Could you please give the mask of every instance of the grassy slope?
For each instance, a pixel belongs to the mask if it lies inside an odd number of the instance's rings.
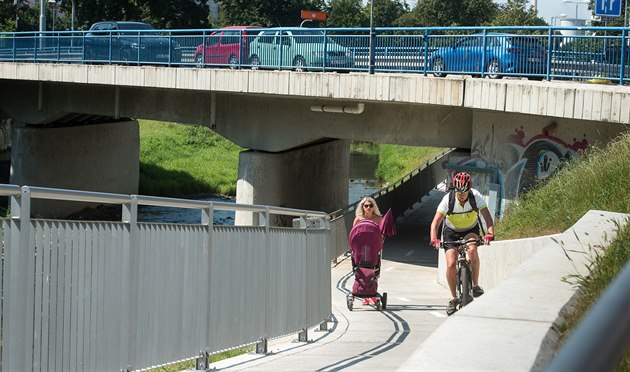
[[[238,154],[242,149],[205,127],[147,121],[140,121],[140,194],[167,196],[178,196],[205,193],[213,193],[229,195],[235,195],[238,167]]]
[[[379,181],[384,184],[393,183],[425,162],[444,149],[440,148],[430,147],[419,147],[396,145],[380,145],[380,151],[379,164],[376,172],[376,176]]]

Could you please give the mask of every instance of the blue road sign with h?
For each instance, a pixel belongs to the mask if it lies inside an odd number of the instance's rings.
[[[619,17],[621,14],[621,4],[623,0],[596,0],[596,5],[595,14],[599,16],[612,17]]]

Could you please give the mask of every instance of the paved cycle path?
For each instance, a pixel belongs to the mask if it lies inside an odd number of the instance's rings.
[[[377,311],[373,306],[363,306],[360,299],[355,299],[353,311],[349,311],[346,304],[346,295],[350,290],[354,281],[349,258],[345,258],[332,268],[332,291],[333,321],[328,323],[329,331],[309,330],[309,343],[299,343],[287,338],[269,346],[270,355],[249,354],[210,364],[212,369],[236,371],[278,371],[359,370],[381,371],[398,369],[405,361],[446,319],[445,310],[448,299],[448,290],[436,283],[438,253],[428,245],[429,224],[443,193],[435,190],[415,212],[397,223],[398,235],[385,241],[379,286],[379,292],[388,292],[387,310]]]

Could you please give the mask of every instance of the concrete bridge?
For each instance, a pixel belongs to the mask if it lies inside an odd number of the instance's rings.
[[[138,171],[138,118],[204,125],[248,150],[240,154],[237,202],[331,211],[347,203],[348,142],[354,140],[408,145],[453,147],[469,150],[470,155],[449,158],[450,169],[463,167],[473,173],[483,192],[496,194],[499,202],[517,197],[520,190],[553,173],[557,166],[591,144],[601,144],[616,136],[630,121],[630,89],[625,86],[597,85],[562,81],[492,80],[458,77],[442,79],[411,74],[315,73],[132,66],[25,63],[0,63],[0,109],[5,128],[12,128],[10,183],[124,193],[137,193]],[[237,224],[252,224],[252,214],[237,215]],[[53,209],[34,204],[35,212],[44,215]]]

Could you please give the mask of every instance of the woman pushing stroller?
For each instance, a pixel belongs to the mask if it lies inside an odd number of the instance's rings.
[[[378,280],[380,273],[381,256],[383,244],[383,223],[391,220],[391,211],[386,215],[389,219],[382,216],[374,199],[370,197],[365,197],[358,204],[349,238],[350,247],[352,255],[352,264],[355,281],[351,292],[347,297],[348,310],[352,310],[354,297],[363,298],[363,305],[374,305],[378,310],[386,308],[387,294],[378,294]],[[392,226],[390,231],[391,235],[395,234],[395,230]]]

